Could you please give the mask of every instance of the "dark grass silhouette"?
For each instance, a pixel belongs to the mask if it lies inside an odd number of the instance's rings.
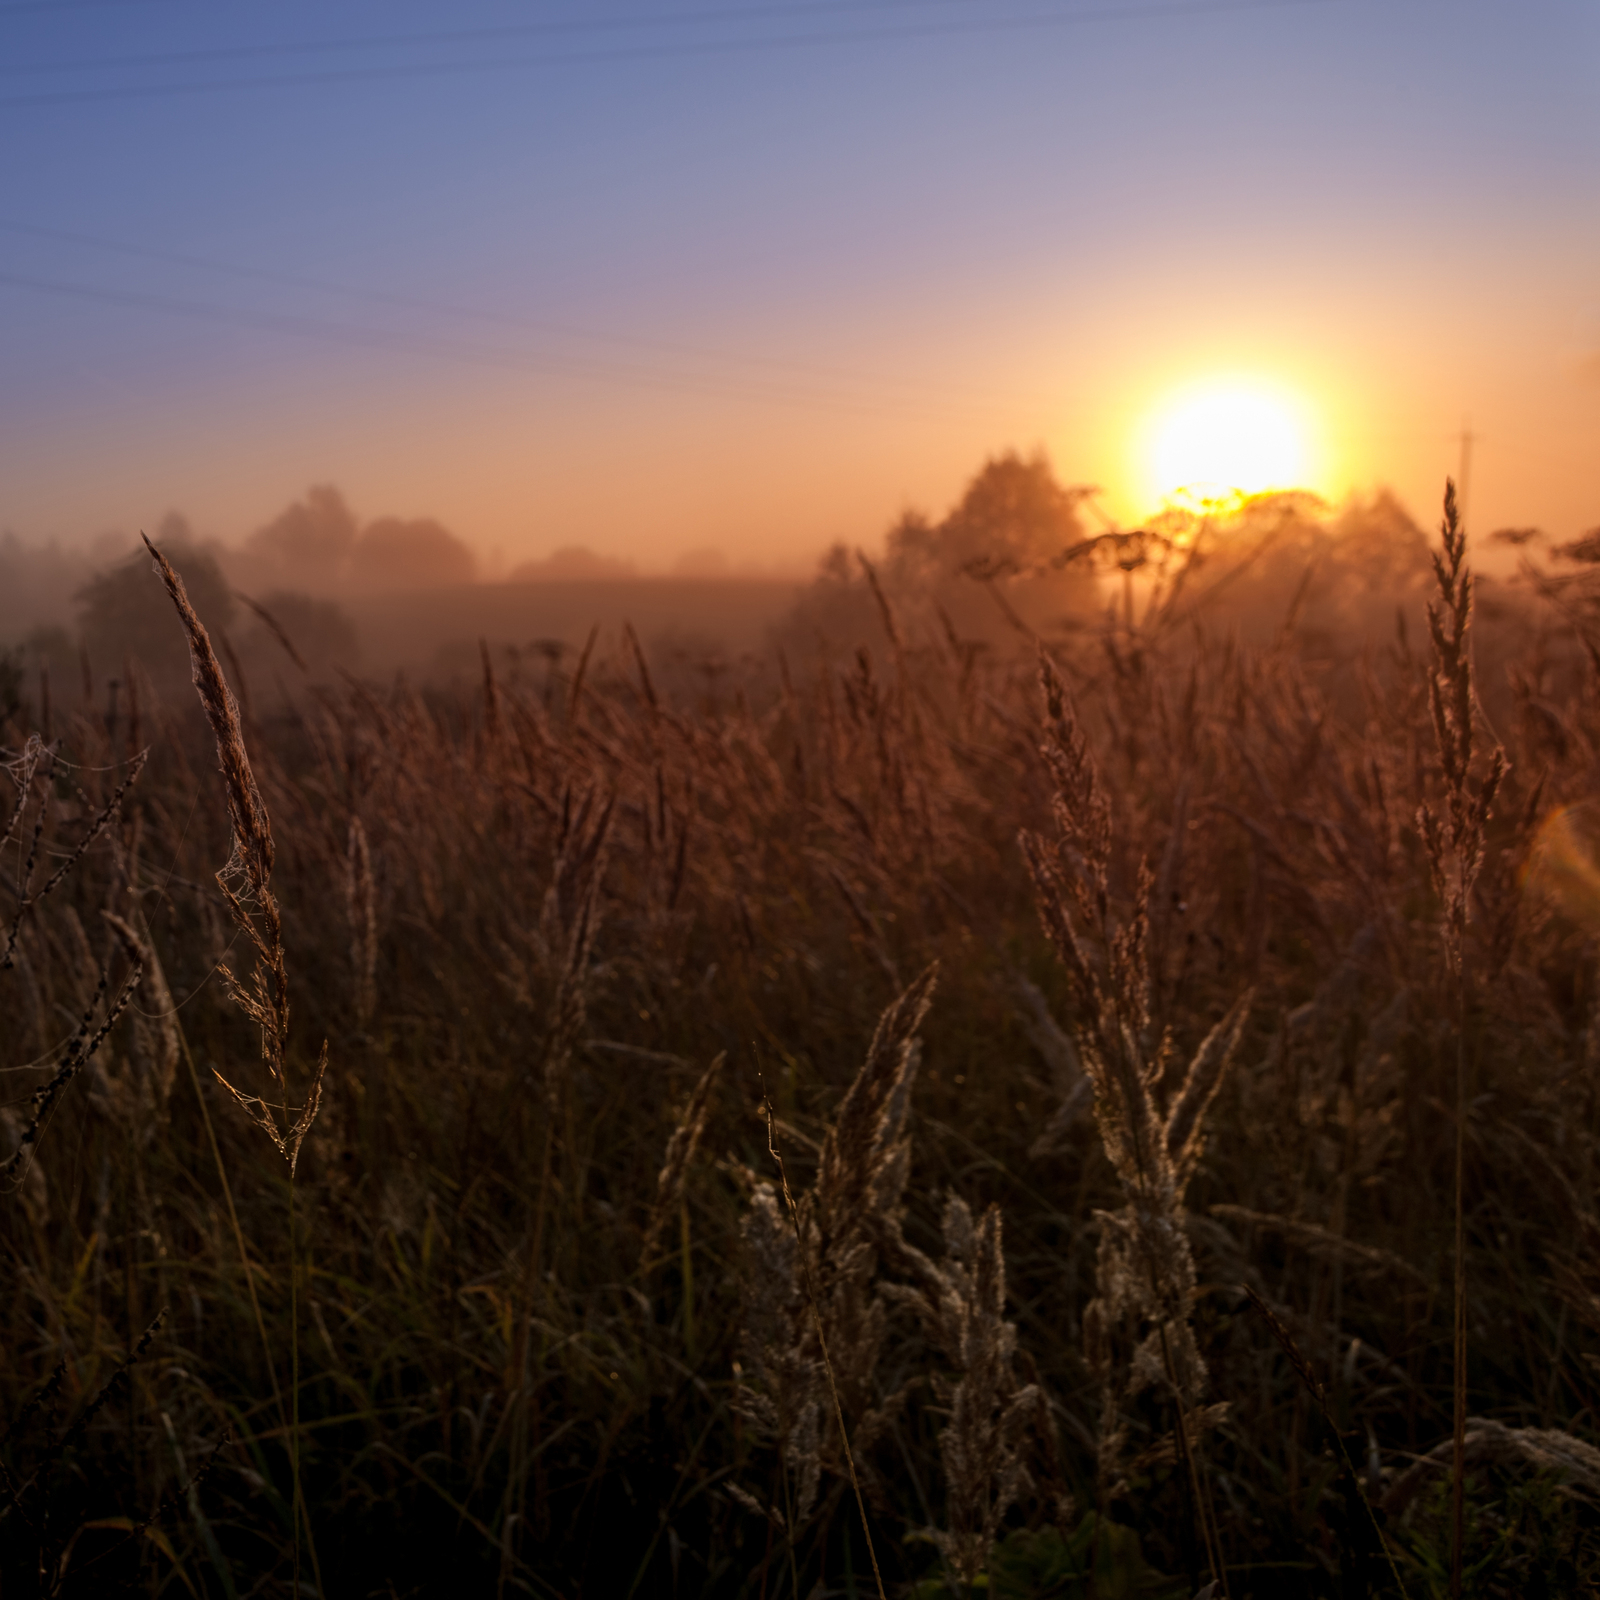
[[[321,1593],[796,1596],[884,1591],[1022,1596],[1448,1594],[1480,1594],[1581,1594],[1600,1577],[1600,1454],[1592,1444],[1600,1317],[1595,863],[1587,848],[1600,694],[1580,593],[1502,588],[1472,619],[1448,535],[1434,659],[1395,631],[1334,662],[1287,608],[1246,635],[1227,620],[1226,551],[1158,591],[1112,583],[1109,616],[980,647],[878,568],[846,575],[869,609],[854,653],[790,654],[741,691],[680,695],[643,650],[590,648],[529,683],[496,669],[451,693],[349,682],[282,714],[229,715],[225,660],[208,682],[218,737],[202,740],[160,700],[140,706],[149,757],[133,783],[127,726],[58,696],[48,749],[31,680],[6,729],[3,1204],[3,1465],[25,1495],[0,1515],[7,1592],[260,1594]],[[37,1538],[45,1480],[55,1485],[46,1577]],[[1476,707],[1450,663],[1476,639]],[[1504,750],[1492,807],[1482,802],[1483,751]],[[235,1084],[276,1131],[266,1139],[218,1080]],[[316,1121],[302,1114],[329,1041]],[[118,1367],[164,1309],[139,1361]]]

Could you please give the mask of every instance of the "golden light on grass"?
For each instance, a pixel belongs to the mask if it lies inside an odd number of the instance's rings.
[[[482,675],[317,686],[318,722],[242,710],[175,569],[125,574],[179,614],[211,726],[163,724],[148,767],[106,687],[144,670],[91,631],[91,695],[0,672],[0,1046],[0,1338],[0,1570],[41,1574],[39,1592],[129,1590],[158,1554],[197,1593],[267,1571],[326,1596],[401,1570],[429,1591],[665,1592],[682,1555],[710,1600],[814,1593],[892,1549],[928,1600],[956,1600],[1009,1572],[1121,1575],[1131,1587],[1244,1600],[1255,1553],[1368,1575],[1373,1593],[1443,1593],[1452,1566],[1501,1592],[1600,1594],[1592,1353],[1600,1344],[1594,948],[1600,929],[1600,704],[1573,617],[1600,579],[1502,586],[1477,613],[1455,489],[1447,488],[1424,642],[1387,650],[1342,623],[1395,516],[1353,498],[1309,583],[1297,538],[1203,571],[1181,610],[1126,606],[1103,627],[1037,563],[1063,628],[1041,639],[971,553],[1008,550],[1019,507],[1075,505],[1045,468],[981,473],[945,522],[909,524],[911,559],[827,574],[757,656],[719,657],[569,617],[569,645],[480,644]],[[346,1061],[293,1173],[313,1064],[290,1037],[289,978],[301,1023],[326,1020]],[[275,1132],[216,1120],[211,1060],[241,1063]],[[263,986],[170,992],[168,977],[212,971],[232,934]],[[1399,599],[1429,580],[1428,553],[1409,538],[1380,579]],[[1133,562],[1178,519],[1108,532],[1098,549]],[[1054,949],[1055,981],[1023,975],[1010,952]],[[1005,1175],[1020,1148],[1047,1189]],[[1508,767],[1490,722],[1523,735]],[[1344,1396],[1363,1448],[1343,1449]]]
[[[1212,501],[1268,491],[1315,487],[1311,419],[1306,404],[1286,388],[1251,378],[1220,378],[1188,385],[1170,395],[1149,414],[1139,443],[1141,485],[1147,497],[1160,502],[1175,500]]]

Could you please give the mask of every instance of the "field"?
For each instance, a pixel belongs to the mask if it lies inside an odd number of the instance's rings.
[[[516,662],[487,647],[470,690],[345,680],[278,711],[236,709],[201,649],[201,695],[104,708],[14,682],[7,729],[1,1004],[3,1594],[714,1596],[1140,1596],[1575,1595],[1600,1588],[1600,1229],[1592,1194],[1600,1141],[1599,884],[1589,812],[1600,745],[1600,658],[1590,565],[1483,587],[1475,616],[1455,534],[1383,546],[1404,577],[1359,590],[1363,554],[1198,562],[1193,531],[1084,547],[1105,573],[1071,629],[1036,631],[993,570],[968,573],[1000,601],[987,636],[925,594],[843,562],[809,602],[840,621],[731,668],[667,670],[636,644]],[[1302,514],[1261,504],[1205,535],[1221,550]]]

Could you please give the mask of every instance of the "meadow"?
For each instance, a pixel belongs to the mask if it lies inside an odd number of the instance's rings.
[[[837,562],[780,649],[700,671],[653,662],[636,638],[541,658],[483,648],[481,677],[453,687],[342,679],[283,706],[227,692],[227,664],[149,576],[174,630],[194,640],[200,691],[104,703],[14,677],[7,706],[1,964],[0,1594],[280,1595],[1132,1597],[1576,1595],[1600,1588],[1600,1221],[1592,1198],[1600,1139],[1600,883],[1591,806],[1600,740],[1600,594],[1581,549],[1473,594],[1453,507],[1441,533],[1337,538],[1289,501],[1183,527],[1082,539],[1071,625],[1048,629],[1011,597],[1029,576],[968,554],[963,575],[992,629],[866,560]]]

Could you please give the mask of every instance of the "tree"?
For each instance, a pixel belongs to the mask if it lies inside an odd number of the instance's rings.
[[[937,523],[919,512],[907,512],[889,531],[878,579],[904,638],[947,638],[949,629],[969,648],[994,647],[1077,625],[1098,606],[1095,578],[1085,567],[1063,562],[1066,552],[1086,539],[1078,510],[1093,491],[1060,484],[1042,453],[1027,457],[1009,451],[984,463],[949,513]],[[815,580],[778,633],[793,649],[850,649],[879,635],[882,620],[856,552],[837,544],[824,556]]]
[[[888,572],[897,582],[944,583],[959,576],[1041,577],[1055,570],[1054,561],[1085,536],[1077,510],[1093,491],[1060,485],[1042,452],[1025,458],[1012,451],[988,460],[967,487],[960,501],[937,525],[916,513],[908,513],[888,536]]]
[[[330,485],[315,486],[245,542],[243,553],[248,565],[255,568],[272,584],[291,584],[300,589],[322,589],[340,581],[345,575],[358,535],[358,521],[338,489]]]
[[[170,602],[144,551],[91,578],[77,593],[82,643],[96,678],[122,677],[128,659],[137,660],[163,693],[182,686],[189,677],[189,652],[181,630],[174,624]],[[199,546],[185,518],[172,513],[161,525],[155,542],[182,576],[197,613],[213,633],[223,632],[235,618],[235,601],[215,556]]]
[[[475,561],[469,546],[432,519],[405,520],[388,516],[370,523],[359,536],[353,550],[350,571],[351,581],[365,588],[413,588],[438,587],[471,583],[475,575]]]

